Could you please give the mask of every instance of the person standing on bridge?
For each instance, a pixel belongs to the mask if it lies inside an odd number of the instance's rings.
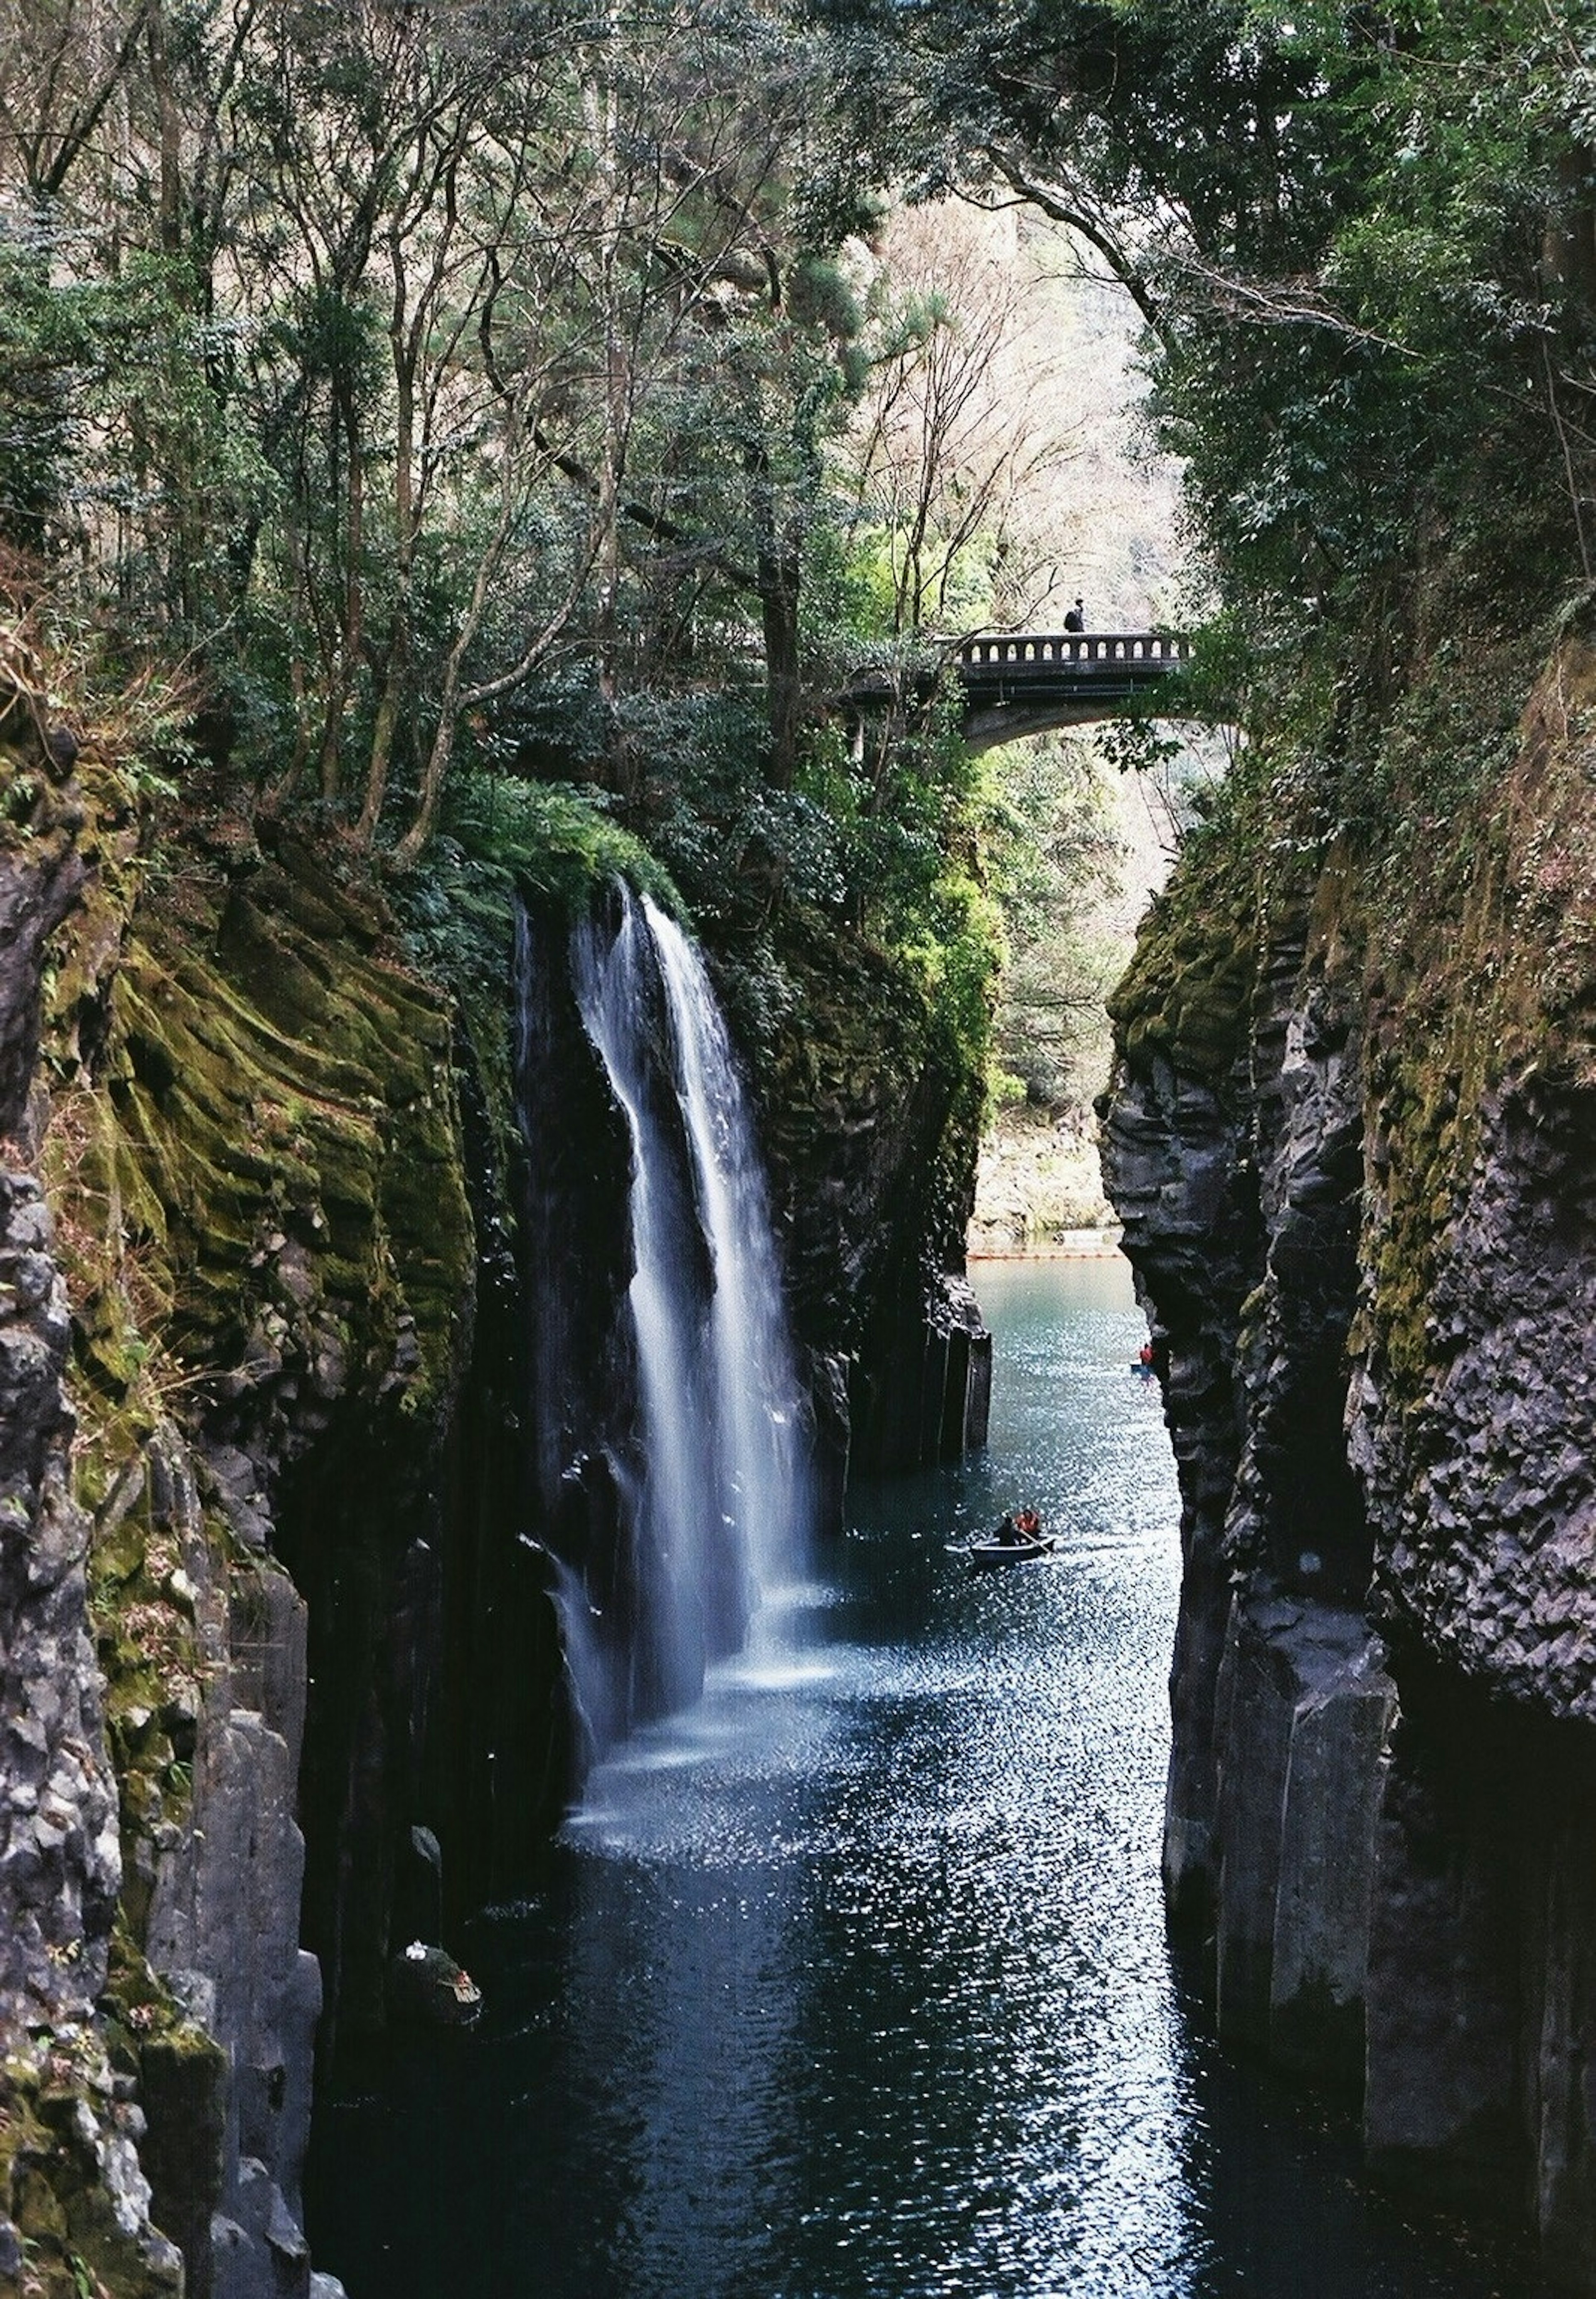
[[[1081,633],[1085,630],[1084,604],[1083,599],[1077,596],[1073,606],[1064,617],[1064,629],[1070,633]]]

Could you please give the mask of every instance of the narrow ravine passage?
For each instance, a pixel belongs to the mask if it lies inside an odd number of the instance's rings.
[[[1209,2062],[1166,1953],[1158,1884],[1178,1509],[1157,1393],[1130,1369],[1143,1328],[1120,1263],[988,1265],[979,1281],[999,1346],[991,1448],[965,1467],[855,1491],[848,1538],[755,1659],[723,1668],[693,1713],[636,1737],[598,1774],[535,1904],[496,1913],[471,1946],[490,2014],[477,2036],[436,2039],[369,2097],[329,2105],[318,2129],[312,2235],[355,2299],[534,2292],[549,2299],[925,2299],[935,2294],[1110,2298],[1262,2293],[1292,2299],[1471,2299],[1531,2289],[1359,2200],[1349,2148],[1261,2101],[1252,2079]],[[1064,1538],[1056,1560],[981,1575],[948,1547],[1021,1498],[1033,1498]]]

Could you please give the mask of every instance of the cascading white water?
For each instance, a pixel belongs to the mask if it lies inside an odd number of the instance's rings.
[[[638,1369],[641,1473],[623,1479],[638,1611],[631,1693],[623,1699],[594,1687],[589,1706],[608,1715],[683,1706],[697,1695],[707,1664],[741,1647],[762,1601],[800,1565],[813,1512],[797,1379],[763,1177],[745,1100],[713,990],[694,948],[656,906],[622,892],[618,932],[590,920],[574,936],[572,971],[578,1007],[631,1135],[630,1215],[634,1269],[628,1298]],[[669,1042],[664,1072],[649,1026],[662,1008]]]
[[[804,1560],[812,1513],[811,1481],[797,1416],[800,1394],[763,1172],[725,1025],[702,961],[679,928],[644,897],[643,907],[656,948],[672,1015],[683,1111],[694,1160],[700,1212],[710,1250],[714,1282],[709,1350],[716,1392],[721,1520],[738,1535],[756,1600],[768,1601],[795,1577]]]

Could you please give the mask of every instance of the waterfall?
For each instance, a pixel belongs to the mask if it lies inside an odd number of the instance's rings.
[[[737,1538],[757,1601],[766,1602],[792,1581],[804,1560],[813,1498],[799,1419],[800,1395],[762,1166],[723,1020],[701,959],[677,927],[644,898],[643,906],[658,953],[670,1006],[681,1093],[714,1281],[709,1342],[716,1399],[721,1521]]]
[[[611,1456],[626,1556],[626,1635],[595,1636],[583,1618],[569,1561],[561,1576],[569,1663],[599,1745],[628,1722],[688,1705],[701,1690],[706,1666],[744,1647],[761,1607],[801,1570],[812,1513],[803,1392],[787,1327],[778,1258],[751,1117],[722,1017],[704,967],[689,941],[653,904],[620,890],[612,915],[584,921],[571,940],[571,980],[579,1016],[629,1136],[628,1207],[632,1271],[622,1312],[636,1378],[636,1426]]]

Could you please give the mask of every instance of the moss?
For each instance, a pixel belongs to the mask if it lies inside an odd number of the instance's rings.
[[[1402,902],[1392,900],[1388,878],[1377,877],[1371,906],[1371,1043],[1368,1075],[1369,1125],[1380,1158],[1379,1229],[1369,1241],[1373,1281],[1356,1339],[1375,1358],[1396,1401],[1416,1403],[1434,1375],[1434,1342],[1428,1325],[1435,1274],[1480,1146],[1484,1115],[1493,1095],[1516,1078],[1537,1073],[1544,1087],[1571,1089],[1596,1074],[1596,652],[1576,636],[1565,642],[1529,701],[1506,772],[1484,773],[1480,730],[1457,732],[1464,759],[1436,769],[1442,781],[1467,793],[1424,863],[1409,868]]]
[[[613,819],[603,793],[505,776],[464,775],[456,780],[449,797],[445,835],[435,843],[425,872],[398,883],[394,891],[410,951],[427,973],[447,985],[455,1000],[502,1169],[518,1128],[513,1090],[514,1031],[512,982],[518,903],[525,897],[559,907],[573,920],[586,910],[597,888],[617,878],[649,894],[673,916],[683,915],[682,899],[668,874],[643,842]]]
[[[744,1029],[777,1196],[790,1220],[787,1251],[802,1337],[823,1348],[860,1347],[866,1320],[885,1310],[878,1290],[909,1280],[922,1263],[954,1266],[962,1252],[985,1088],[984,1051],[952,1026],[913,963],[891,959],[828,918],[786,905],[777,912],[774,960],[785,994],[779,1006],[766,998],[763,1029]]]
[[[206,1672],[200,1652],[193,1598],[175,1537],[154,1517],[144,1449],[154,1432],[149,1415],[129,1410],[94,1421],[92,1398],[87,1404],[93,1426],[74,1457],[75,1486],[80,1501],[100,1496],[88,1560],[90,1616],[104,1685],[106,1739],[117,1782],[124,1871],[124,1915],[128,1948],[143,1935],[147,1879],[154,1868],[147,1843],[157,1829],[186,1820],[191,1805],[193,1737]],[[219,1523],[206,1528],[211,1545],[222,1557],[229,1539]]]
[[[21,2299],[79,2299],[99,2291],[121,2299],[155,2299],[180,2289],[180,2270],[154,2263],[121,2226],[101,2176],[90,2132],[110,2117],[107,2071],[81,2038],[34,2037],[11,2052],[0,2070],[0,2207],[21,2237],[25,2264],[16,2287]]]
[[[98,821],[90,804],[82,836],[103,852],[84,907],[56,936],[48,981],[46,1057],[55,1084],[42,1160],[74,1315],[74,1493],[95,1520],[88,1564],[91,1619],[105,1686],[106,1735],[119,1788],[124,1890],[103,2013],[114,2063],[143,2082],[204,2094],[220,2062],[143,1956],[159,1838],[191,1824],[196,1737],[221,1639],[236,1678],[257,1664],[247,1647],[266,1564],[240,1550],[221,1518],[174,1516],[157,1461],[182,1442],[167,1424],[228,1399],[292,1453],[296,1415],[337,1403],[369,1420],[441,1411],[457,1382],[471,1300],[476,1244],[465,1193],[448,1001],[405,964],[393,924],[373,888],[286,834],[234,846],[220,868],[192,820],[181,826],[186,849],[142,858],[125,849],[128,817]],[[44,2256],[56,2277],[76,2258],[120,2294],[142,2294],[141,2267],[114,2261],[93,2179],[62,2163],[29,2169]]]
[[[1566,635],[1518,722],[1514,701],[1530,685],[1522,654],[1446,642],[1414,676],[1357,773],[1344,758],[1318,770],[1256,756],[1209,826],[1197,834],[1144,926],[1132,968],[1110,1002],[1121,1052],[1135,1068],[1157,1055],[1222,1091],[1249,1050],[1258,986],[1287,922],[1300,922],[1302,875],[1316,872],[1305,941],[1311,969],[1364,976],[1366,1107],[1370,1180],[1363,1252],[1368,1278],[1352,1339],[1399,1407],[1420,1399],[1434,1376],[1435,1340],[1428,1326],[1436,1275],[1481,1143],[1483,1119],[1493,1094],[1520,1075],[1572,1085],[1596,1074],[1596,649]],[[1317,850],[1309,832],[1333,796],[1344,818]]]
[[[190,877],[181,902],[139,905],[121,932],[119,964],[109,988],[95,1096],[62,1096],[46,1150],[53,1195],[62,1207],[80,1355],[88,1380],[113,1403],[137,1386],[155,1330],[170,1381],[236,1365],[262,1330],[309,1362],[337,1335],[352,1388],[373,1398],[400,1373],[405,1408],[421,1411],[447,1394],[456,1374],[475,1249],[461,1169],[447,1010],[438,996],[399,963],[369,888],[345,893],[313,854],[288,839],[242,884]],[[303,1247],[312,1279],[285,1284],[278,1256],[289,1238]]]
[[[1262,933],[1258,875],[1246,851],[1235,852],[1218,834],[1207,834],[1193,842],[1168,890],[1150,907],[1130,968],[1108,1004],[1118,1049],[1135,1071],[1161,1056],[1184,1074],[1224,1090],[1246,1050],[1253,1008]]]

